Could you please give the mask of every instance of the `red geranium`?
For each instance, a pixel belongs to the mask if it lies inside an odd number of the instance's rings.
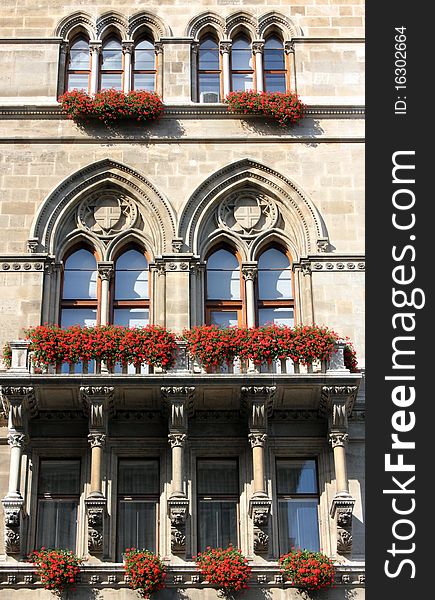
[[[28,558],[33,563],[36,568],[36,573],[40,578],[45,589],[49,590],[60,597],[64,590],[74,589],[80,572],[81,560],[72,551],[61,549],[45,549],[43,546],[40,550],[36,550],[31,553]]]
[[[300,100],[296,93],[288,92],[257,92],[250,90],[248,91],[239,91],[231,92],[227,95],[226,100],[229,112],[235,113],[252,114],[259,114],[274,118],[281,127],[291,126],[298,123],[304,116],[306,107]]]
[[[234,592],[239,591],[248,587],[248,583],[251,576],[251,568],[248,564],[248,560],[244,556],[239,549],[234,548],[231,544],[227,549],[217,548],[210,548],[194,557],[197,567],[210,584],[225,592]]]
[[[319,552],[313,552],[305,549],[291,550],[291,552],[280,557],[279,562],[283,571],[294,586],[302,589],[315,590],[330,587],[334,584],[335,571],[332,560],[325,555]]]
[[[150,551],[146,550],[140,550],[133,548],[129,548],[125,550],[124,561],[124,569],[126,574],[129,578],[129,587],[134,590],[137,590],[142,597],[148,599],[152,593],[165,587],[166,569],[164,564],[157,555]]]

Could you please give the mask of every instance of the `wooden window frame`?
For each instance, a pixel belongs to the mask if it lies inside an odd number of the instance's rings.
[[[207,255],[206,260],[206,264],[210,256],[219,250],[225,250],[234,255],[239,264],[240,284],[240,300],[232,300],[208,299],[208,293],[207,289],[208,281],[208,270],[206,265],[205,273],[205,281],[204,285],[205,299],[205,323],[209,325],[211,324],[211,312],[215,311],[222,312],[237,312],[237,317],[238,327],[243,327],[246,323],[246,312],[245,291],[245,287],[243,284],[243,279],[241,267],[241,257],[238,251],[235,251],[228,246],[224,244],[214,247]]]
[[[101,48],[101,52],[99,56],[98,90],[102,91],[113,88],[102,88],[102,82],[103,74],[121,74],[121,81],[120,92],[124,91],[125,69],[125,65],[124,54],[122,50],[122,41],[116,33],[107,35],[103,42]],[[103,69],[103,61],[104,45],[114,38],[120,45],[120,49],[122,61],[122,69]]]
[[[150,260],[149,254],[143,249],[133,244],[129,244],[121,249],[114,260],[113,267],[113,278],[112,276],[109,292],[109,304],[110,308],[109,312],[110,316],[109,322],[113,324],[114,323],[115,311],[117,309],[128,309],[141,308],[149,311],[149,324],[151,321],[151,304],[150,300],[151,296],[151,272],[149,268]],[[144,256],[148,264],[148,299],[128,299],[116,300],[115,296],[116,274],[117,274],[116,265],[117,261],[122,255],[131,250],[135,250]]]
[[[75,74],[88,74],[88,80],[86,93],[90,93],[91,75],[91,54],[90,50],[89,39],[84,35],[76,35],[68,46],[68,53],[66,62],[65,75],[65,92],[69,91],[69,83],[70,75]],[[71,49],[74,44],[81,39],[85,40],[88,45],[89,55],[89,68],[85,70],[70,69]],[[76,87],[71,89],[77,89]]]
[[[135,84],[135,74],[150,74],[154,75],[154,80],[153,91],[155,92],[157,88],[158,58],[155,52],[155,42],[152,38],[147,36],[144,36],[135,41],[133,52],[131,70],[131,89],[134,91],[147,91],[140,89],[136,89]],[[135,70],[135,60],[136,46],[143,41],[149,41],[153,45],[155,58],[154,61],[154,70]]]
[[[259,283],[260,271],[273,271],[276,269],[262,269],[258,268],[257,273],[255,289],[256,319],[259,326],[259,312],[261,309],[272,308],[272,309],[279,308],[288,308],[293,310],[294,319],[296,318],[295,311],[295,283],[292,268],[292,258],[289,252],[278,245],[273,244],[267,247],[258,254],[257,263],[258,265],[259,258],[266,252],[271,249],[275,249],[283,253],[289,259],[289,270],[291,274],[292,294],[292,298],[285,300],[275,300],[271,299],[267,300],[263,300],[259,298]]]
[[[219,41],[217,37],[210,33],[207,33],[202,36],[202,41],[210,37],[217,45],[217,50],[219,62],[219,70],[208,70],[200,69],[200,61],[201,43],[201,39],[199,42],[197,60],[197,78],[198,102],[200,102],[200,76],[206,74],[218,75],[219,81],[219,98],[221,102],[223,99],[223,70],[222,57],[221,53],[219,49]]]
[[[232,39],[232,44],[230,62],[230,87],[231,91],[246,91],[244,90],[234,90],[233,85],[233,75],[243,75],[252,74],[252,89],[256,88],[256,83],[257,75],[255,65],[255,56],[252,50],[252,41],[249,35],[243,33],[239,33]],[[253,65],[252,69],[248,70],[237,70],[233,69],[233,44],[239,37],[244,38],[249,41],[251,53],[251,57]]]
[[[285,48],[284,42],[280,39],[282,46],[282,50],[284,57],[284,62],[285,70],[276,70],[266,69],[265,58],[263,54],[263,87],[264,91],[268,91],[266,84],[266,74],[284,74],[285,78],[286,91],[288,92],[290,89],[290,78],[289,59],[287,54]],[[271,34],[272,37],[280,38],[279,34]]]

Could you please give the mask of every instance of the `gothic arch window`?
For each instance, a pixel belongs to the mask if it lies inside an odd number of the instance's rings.
[[[207,260],[206,299],[206,322],[210,324],[215,324],[221,327],[225,327],[241,325],[244,321],[242,311],[243,307],[240,263],[239,259],[233,251],[226,247],[222,247],[213,251],[209,256]]]
[[[154,43],[149,37],[144,37],[135,44],[134,50],[132,74],[132,89],[137,90],[154,91],[156,88],[156,57]]]
[[[64,265],[63,279],[61,299],[61,304],[60,325],[65,328],[73,325],[92,326],[98,322],[98,300],[97,267],[96,257],[89,249],[82,247],[72,252],[66,259]]]
[[[231,87],[232,91],[244,91],[254,89],[253,76],[254,78],[253,57],[251,43],[247,35],[241,33],[236,36],[232,42],[231,57]]]
[[[271,34],[266,38],[264,46],[263,68],[264,84],[264,90],[270,92],[286,92],[288,85],[286,58],[283,42],[277,34]]]
[[[85,92],[89,92],[90,86],[90,72],[91,74],[90,57],[89,40],[83,35],[79,35],[71,42],[69,49],[67,69],[67,83],[66,88],[68,91],[75,89],[84,90]]]
[[[292,326],[294,323],[294,299],[292,275],[289,256],[278,246],[272,246],[265,250],[258,258],[257,293],[257,313],[258,325],[261,326],[269,323]]]
[[[220,88],[221,70],[219,46],[217,38],[211,34],[206,34],[200,41],[198,55],[198,83],[199,99],[201,103],[219,102],[221,98]]]
[[[102,44],[100,80],[100,90],[112,88],[121,91],[123,88],[123,58],[122,47],[120,39],[114,35],[110,35]]]
[[[129,327],[138,326],[144,326],[149,324],[149,265],[146,256],[137,247],[131,247],[119,255],[115,262],[115,272],[113,288],[113,323],[116,325],[121,325]]]

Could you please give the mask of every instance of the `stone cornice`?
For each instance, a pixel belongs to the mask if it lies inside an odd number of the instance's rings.
[[[342,254],[321,253],[314,255],[310,255],[306,258],[302,259],[300,263],[294,263],[293,267],[294,270],[301,269],[308,269],[312,272],[326,272],[345,271],[352,272],[365,271],[365,258],[364,254]]]

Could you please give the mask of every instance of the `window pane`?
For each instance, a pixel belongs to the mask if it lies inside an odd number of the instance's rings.
[[[79,461],[55,460],[44,460],[40,462],[39,485],[38,491],[39,495],[47,494],[54,495],[58,494],[69,495],[79,494],[80,486],[79,479],[80,465]]]
[[[279,501],[279,538],[280,554],[286,553],[293,548],[307,549],[313,551],[319,551],[319,538],[317,508],[317,501],[309,499]]]
[[[216,43],[212,47],[210,43],[208,48],[206,44],[201,44],[199,54],[199,70],[220,70],[219,53],[218,47]]]
[[[234,41],[232,45],[231,56],[231,64],[233,70],[251,70],[253,67],[253,58],[249,40],[245,38],[239,38]]]
[[[284,52],[281,46],[281,49],[277,48],[265,48],[264,55],[264,69],[269,70],[285,70]]]
[[[65,270],[88,270],[92,271],[96,269],[96,260],[94,255],[89,251],[84,249],[80,249],[69,256],[65,262]]]
[[[119,462],[119,470],[118,493],[121,495],[146,495],[159,493],[159,484],[158,461],[154,460],[121,459]]]
[[[120,42],[116,38],[108,41],[103,45],[102,56],[102,69],[107,70],[122,70],[122,50]]]
[[[89,69],[90,61],[89,47],[86,45],[85,47],[80,49],[73,47],[70,51],[70,55],[69,68],[72,70],[82,70]]]
[[[278,494],[317,494],[316,464],[314,460],[279,460],[277,463],[277,486]]]
[[[134,55],[134,68],[137,70],[154,70],[155,66],[155,55],[154,46],[149,42],[143,42],[136,47]]]
[[[237,460],[232,459],[228,460],[199,459],[198,462],[198,493],[201,495],[212,495],[216,494],[233,495],[238,495],[239,491],[238,486],[238,471]]]
[[[103,73],[101,77],[101,89],[107,89],[112,88],[121,92],[122,88],[122,74],[109,74]]]
[[[114,309],[114,324],[117,325],[127,327],[143,327],[149,324],[149,310],[140,308],[128,309]]]
[[[147,549],[153,552],[156,552],[156,506],[155,502],[136,501],[121,501],[119,504],[118,517],[118,560],[122,561],[122,554],[126,548],[134,547],[138,549]]]
[[[219,74],[199,74],[199,84],[200,102],[219,102],[220,98],[220,78]],[[215,96],[209,96],[204,97],[204,94],[215,94]]]
[[[207,295],[208,299],[235,300],[240,300],[240,274],[239,270],[235,271],[209,271],[207,273]]]
[[[232,91],[244,91],[253,90],[253,74],[234,74],[233,72],[232,79]]]
[[[43,546],[50,548],[61,548],[75,551],[76,541],[77,505],[77,501],[45,500],[40,499],[38,503],[37,526],[36,547],[40,548]]]
[[[73,325],[78,325],[90,327],[95,326],[97,321],[97,313],[96,309],[88,309],[85,308],[81,309],[62,309],[61,314],[61,328],[67,328]]]
[[[203,551],[208,547],[227,547],[231,542],[236,548],[238,544],[237,533],[237,506],[235,502],[215,502],[199,501],[198,535],[199,539],[198,546],[198,550]]]
[[[88,93],[89,85],[89,78],[88,74],[76,74],[70,73],[68,76],[68,91],[75,89],[83,90]]]
[[[148,267],[148,262],[146,258],[143,253],[142,253],[137,250],[133,249],[127,251],[120,255],[116,262],[116,269],[123,270],[146,270]]]
[[[286,254],[280,250],[275,248],[271,248],[261,254],[258,260],[258,269],[285,269],[290,267],[290,262]]]
[[[259,270],[258,277],[259,299],[263,300],[272,299],[288,299],[292,298],[292,294],[291,273],[289,269],[285,270],[273,270],[267,271]]]
[[[91,271],[65,270],[64,274],[63,299],[96,299],[97,295],[97,271]]]
[[[286,92],[286,79],[285,74],[273,74],[267,73],[265,77],[265,81],[266,91],[271,92],[279,92],[283,93]]]
[[[212,269],[219,269],[234,270],[239,268],[239,264],[237,259],[234,254],[224,249],[221,249],[211,254],[207,261],[207,268]]]
[[[115,290],[115,300],[132,299],[148,299],[149,295],[148,288],[148,270],[144,271],[134,271],[120,270],[116,269]]]
[[[267,324],[283,325],[291,327],[294,326],[294,310],[291,308],[278,307],[280,308],[275,308],[259,309],[259,327]]]
[[[238,315],[236,311],[210,311],[210,324],[215,325],[222,328],[235,327],[238,325]]]
[[[134,73],[134,90],[155,91],[155,74]]]

